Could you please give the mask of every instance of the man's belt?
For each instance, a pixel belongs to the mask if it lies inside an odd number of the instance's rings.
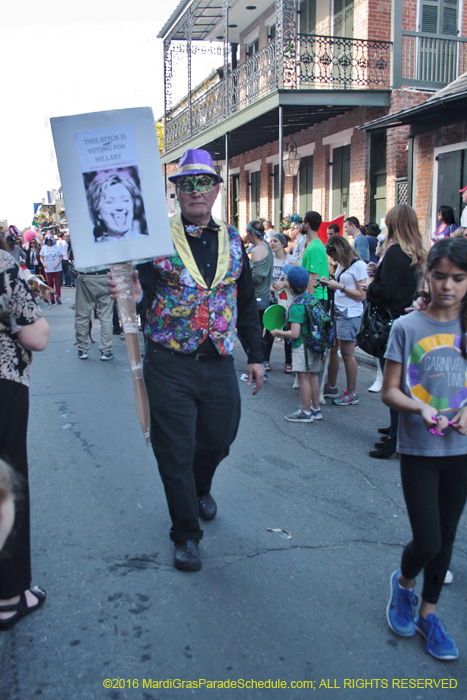
[[[186,355],[193,358],[199,362],[208,361],[224,357],[220,353],[207,351],[208,352],[197,352]]]
[[[80,272],[80,274],[93,276],[98,275],[102,275],[106,274],[111,271],[109,269],[105,269],[105,270],[96,271],[88,272]]]
[[[159,351],[164,351],[168,353],[176,356],[182,358],[194,359],[195,361],[202,362],[225,358],[226,357],[215,351],[196,352],[186,353],[182,353],[168,348],[150,339],[157,347]]]

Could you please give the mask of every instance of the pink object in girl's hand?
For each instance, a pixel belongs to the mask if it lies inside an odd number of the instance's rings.
[[[440,436],[444,437],[444,434],[437,429],[437,427],[434,427],[429,430],[429,431],[431,434]],[[436,426],[438,423],[438,417],[437,415],[433,415],[432,417],[433,421],[436,421]]]
[[[440,436],[444,437],[444,434],[436,429],[437,428],[431,428],[429,431],[431,434]]]

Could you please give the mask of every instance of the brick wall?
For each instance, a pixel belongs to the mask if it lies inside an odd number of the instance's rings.
[[[391,0],[355,0],[354,9],[354,38],[386,41],[391,41]]]
[[[395,178],[403,177],[407,176],[408,157],[407,140],[410,130],[410,126],[404,126],[387,130],[387,183],[386,198],[388,210],[396,204],[396,193]],[[392,91],[391,100],[390,113],[395,113],[425,102],[432,93],[428,92],[401,89]]]
[[[417,12],[418,0],[404,0],[402,10],[402,29],[408,31],[418,31],[417,22]]]
[[[293,134],[298,147],[315,142],[313,185],[313,207],[326,218],[329,214],[330,167],[331,149],[329,145],[324,146],[321,140],[325,137],[362,124],[383,115],[386,111],[381,108],[356,108],[344,114]],[[230,159],[229,168],[240,167],[240,227],[243,231],[249,218],[249,202],[246,198],[249,193],[247,185],[249,178],[249,171],[244,169],[246,164],[261,159],[261,184],[260,215],[270,219],[273,215],[273,167],[266,162],[267,157],[278,154],[278,140],[265,145],[249,151]],[[358,217],[362,221],[366,219],[369,203],[368,181],[369,177],[369,138],[368,134],[355,128],[351,142],[351,161],[349,213]],[[284,214],[296,213],[298,209],[298,178],[284,177]]]

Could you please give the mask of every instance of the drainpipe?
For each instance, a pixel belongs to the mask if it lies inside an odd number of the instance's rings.
[[[391,89],[400,89],[402,84],[403,53],[402,20],[403,15],[402,8],[402,4],[403,0],[392,0],[392,15],[391,30],[392,52],[391,81]]]
[[[226,132],[225,137],[225,156],[226,168],[225,191],[225,215],[224,219],[226,222],[230,222],[229,209],[229,134],[230,133]]]
[[[279,107],[279,217],[281,222],[283,218],[284,191],[283,182],[284,177],[283,174],[283,107],[281,104]]]
[[[407,203],[411,206],[413,206],[413,178],[414,174],[413,170],[414,160],[414,136],[410,135],[408,139],[408,159],[407,182]]]

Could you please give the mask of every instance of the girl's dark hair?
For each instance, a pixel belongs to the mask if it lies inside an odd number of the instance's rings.
[[[454,265],[466,273],[467,273],[467,239],[462,236],[451,238],[444,238],[435,243],[429,251],[426,263],[426,275],[428,275],[442,260],[446,258]],[[466,337],[467,329],[467,293],[462,300],[460,316],[462,334],[461,347],[461,351],[463,358],[467,360],[467,341]],[[427,301],[431,301],[431,296],[429,293]]]
[[[439,207],[439,213],[441,214],[443,222],[450,226],[451,225],[455,223],[454,212],[452,206],[443,205]]]
[[[264,235],[265,231],[264,226],[262,220],[250,220],[249,225],[254,229],[255,229],[257,234],[261,236]]]
[[[0,235],[0,249],[2,250],[6,250],[6,246],[4,236],[2,235]]]

